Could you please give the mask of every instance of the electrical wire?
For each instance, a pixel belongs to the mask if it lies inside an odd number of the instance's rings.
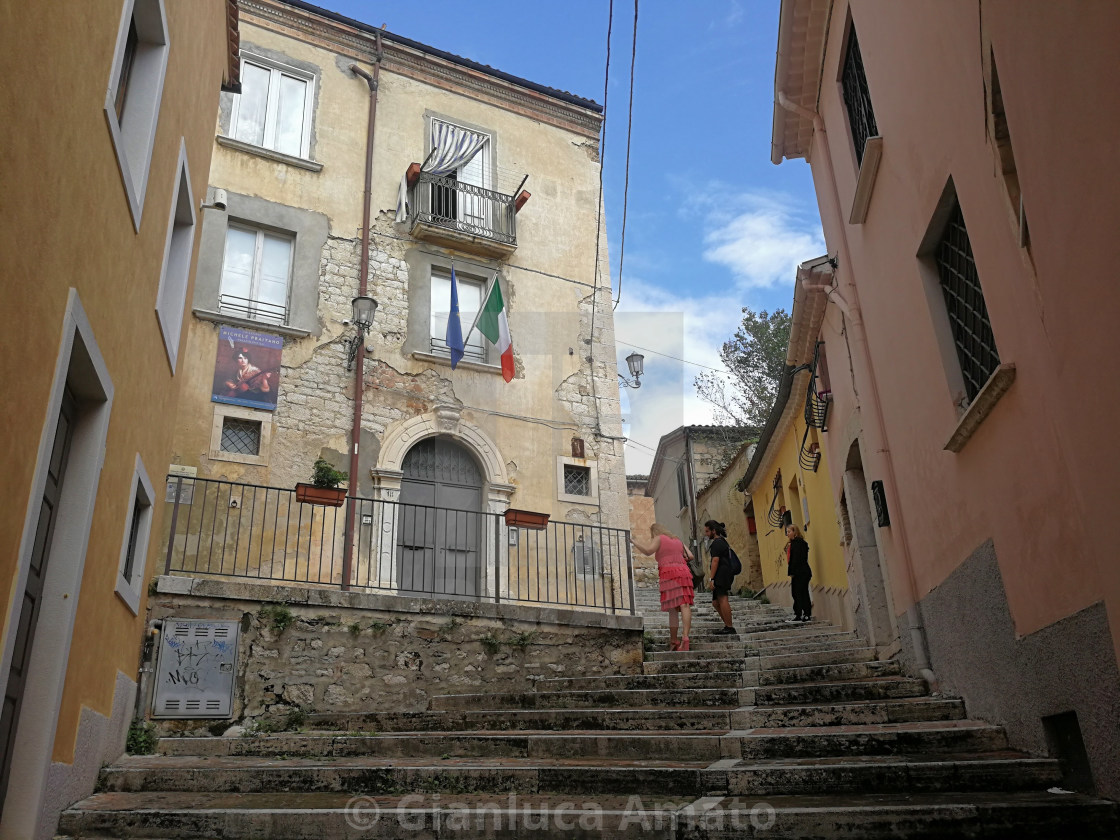
[[[649,348],[643,347],[627,342],[621,342],[627,347],[642,350],[687,364],[721,373],[728,374],[727,370],[723,368],[718,368],[694,362],[674,356]]]
[[[632,51],[630,73],[630,82],[628,112],[628,124],[626,150],[622,224],[621,229],[620,254],[618,280],[618,296],[612,308],[616,310],[621,301],[628,206],[628,192],[632,129],[633,99],[635,72],[638,16],[638,0],[634,1],[634,11]]]

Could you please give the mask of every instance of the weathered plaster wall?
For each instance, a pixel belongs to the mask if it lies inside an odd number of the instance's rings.
[[[152,604],[152,617],[242,620],[234,719],[244,721],[264,718],[279,721],[296,707],[308,713],[425,710],[431,696],[458,693],[531,691],[537,678],[639,673],[643,662],[641,617],[447,600],[432,600],[344,593],[327,589],[299,590],[255,584],[161,577]],[[261,607],[278,603],[293,614],[295,622],[279,633]],[[165,731],[187,732],[231,722],[160,722]]]
[[[709,519],[714,519],[726,525],[729,543],[739,557],[744,570],[736,578],[733,585],[734,590],[745,586],[758,592],[764,586],[757,537],[749,532],[746,507],[749,498],[735,486],[744,473],[754,451],[754,446],[744,446],[737,452],[724,471],[713,479],[701,492],[698,499],[699,519],[700,526]],[[710,557],[706,554],[707,561],[710,566]]]

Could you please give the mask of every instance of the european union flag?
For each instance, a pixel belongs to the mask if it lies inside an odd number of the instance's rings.
[[[451,296],[450,307],[445,336],[445,341],[450,350],[451,366],[453,370],[464,355],[464,341],[462,333],[457,281],[453,264],[451,270]]]

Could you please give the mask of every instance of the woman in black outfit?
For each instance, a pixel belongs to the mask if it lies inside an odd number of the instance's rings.
[[[808,560],[809,547],[797,526],[790,523],[785,530],[789,540],[786,549],[787,559],[793,599],[794,618],[789,621],[811,621],[812,604],[809,592],[809,582],[813,576]]]

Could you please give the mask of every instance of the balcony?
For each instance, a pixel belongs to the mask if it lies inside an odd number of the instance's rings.
[[[167,486],[168,526],[164,574],[288,584],[413,597],[557,607],[616,614],[635,614],[629,531],[552,521],[541,530],[510,527],[502,514],[437,507],[350,496],[340,508],[300,503],[292,489],[170,475]]]
[[[516,248],[516,215],[521,203],[515,197],[447,177],[419,172],[409,177],[409,218],[412,236],[446,247],[472,252],[484,256],[501,258],[512,254]]]

